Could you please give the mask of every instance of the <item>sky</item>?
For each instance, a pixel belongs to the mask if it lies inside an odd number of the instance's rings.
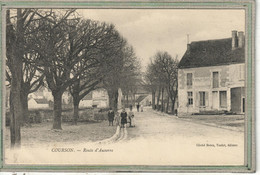
[[[187,47],[187,33],[189,36],[189,42],[195,41],[226,38],[231,37],[231,30],[245,31],[245,11],[240,9],[235,10],[225,9],[210,10],[202,9],[79,9],[78,13],[86,18],[114,24],[116,28],[134,49],[137,56],[141,60],[141,64],[144,69],[150,62],[150,58],[158,51],[167,51],[171,56],[176,57],[180,60],[185,52]]]

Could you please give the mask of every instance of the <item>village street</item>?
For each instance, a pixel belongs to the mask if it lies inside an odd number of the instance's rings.
[[[170,115],[156,111],[155,111],[150,108],[144,108],[144,112],[140,112],[134,111],[136,118],[136,128],[128,128],[128,135],[129,139],[138,137],[145,138],[160,136],[168,136],[177,137],[190,138],[221,139],[223,143],[225,139],[230,142],[232,139],[237,140],[242,139],[243,141],[244,133],[242,132],[237,132],[230,128],[221,128],[216,126],[195,122],[187,120],[185,117],[179,118],[174,115]]]
[[[78,142],[73,141],[66,144],[51,142],[47,145],[35,148],[30,147],[26,147],[16,152],[10,152],[10,150],[6,150],[9,156],[8,163],[22,162],[29,163],[46,163],[55,164],[72,163],[92,165],[106,164],[111,165],[188,165],[243,165],[244,161],[244,133],[239,131],[234,131],[227,129],[187,120],[176,116],[170,115],[155,111],[150,108],[144,108],[144,112],[137,112],[135,107],[134,110],[137,127],[121,129],[115,127],[110,127],[115,133],[113,137],[101,141],[95,142],[84,141]],[[64,148],[74,150],[71,152],[57,152],[51,150],[56,149],[60,149]],[[30,155],[29,157],[23,155]]]
[[[243,164],[244,160],[243,154],[244,150],[244,133],[205,124],[197,123],[155,111],[150,108],[145,108],[143,112],[137,112],[135,109],[136,124],[136,128],[127,128],[128,134],[127,141],[124,141],[125,149],[126,151],[132,145],[137,150],[132,150],[130,155],[124,155],[128,152],[120,154],[126,156],[126,160],[131,160],[131,157],[139,156],[139,163],[153,162],[155,164],[163,164],[186,165],[192,164],[205,165],[213,165],[224,164],[228,165]]]

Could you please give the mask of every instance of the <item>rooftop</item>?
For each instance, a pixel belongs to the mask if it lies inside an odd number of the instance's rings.
[[[192,68],[199,67],[214,66],[230,64],[237,63],[244,63],[245,61],[245,51],[244,47],[240,48],[236,48],[232,50],[232,38],[228,38],[224,39],[211,40],[192,42],[189,47],[186,51],[179,64],[179,69],[186,68]]]

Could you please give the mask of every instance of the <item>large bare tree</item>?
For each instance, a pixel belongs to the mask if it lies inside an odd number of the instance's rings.
[[[90,21],[82,22],[80,18],[75,15],[74,10],[66,10],[61,11],[57,10],[58,11],[53,12],[50,18],[46,18],[41,25],[45,26],[44,30],[41,33],[43,40],[36,41],[37,50],[41,56],[40,66],[43,69],[38,69],[45,75],[48,86],[52,93],[54,100],[54,116],[53,129],[62,129],[61,124],[62,100],[62,96],[66,89],[76,81],[84,72],[86,70],[93,67],[95,64],[99,64],[95,61],[90,63],[90,59],[83,59],[86,58],[87,50],[95,46],[96,42],[91,38],[89,34],[91,30],[89,26]],[[77,65],[80,65],[77,70],[73,72],[73,71]]]
[[[109,98],[109,106],[115,110],[116,111],[117,111],[118,103],[118,89],[120,88],[124,90],[126,88],[127,84],[130,85],[130,82],[134,82],[136,79],[136,77],[140,75],[140,64],[138,58],[137,58],[133,49],[124,39],[121,39],[121,44],[119,48],[119,50],[115,51],[114,54],[108,57],[113,59],[110,62],[106,64],[106,66],[105,70],[107,70],[106,76],[103,82],[106,89],[107,89]]]
[[[161,109],[159,109],[163,112],[164,111],[168,112],[169,106],[169,100],[171,100],[171,111],[173,114],[175,110],[174,108],[177,97],[178,79],[178,63],[177,56],[174,58],[166,52],[162,52],[158,51],[154,56],[153,59],[149,65],[147,70],[146,73],[146,78],[151,90],[153,94],[154,93],[157,86],[157,107],[159,104],[160,99],[161,101]],[[166,99],[167,103],[165,108],[165,102],[164,104],[165,98],[165,94],[164,90],[166,90],[167,94]]]
[[[85,28],[85,33],[88,33],[88,41],[86,41],[85,46],[86,49],[82,53],[84,56],[80,62],[73,67],[72,71],[72,75],[77,74],[80,70],[85,69],[77,78],[75,82],[71,85],[69,89],[71,94],[73,98],[74,108],[74,122],[76,125],[78,116],[78,111],[80,100],[93,90],[97,88],[102,86],[103,84],[104,77],[108,77],[109,73],[112,71],[113,67],[108,65],[112,62],[117,63],[118,60],[113,60],[119,57],[107,57],[108,53],[112,55],[120,51],[121,38],[119,34],[114,27],[114,25],[92,21],[88,20],[88,23],[83,25],[89,27]],[[85,66],[90,65],[92,66]]]
[[[39,31],[39,27],[35,27],[33,23],[49,16],[50,15],[46,13],[42,14],[38,9],[6,9],[6,60],[7,66],[6,73],[7,79],[10,83],[11,86],[10,91],[10,103],[11,121],[10,125],[11,137],[11,147],[19,147],[21,143],[20,124],[21,126],[22,121],[26,121],[27,112],[26,107],[27,103],[24,103],[25,98],[27,98],[29,92],[31,92],[38,88],[42,81],[43,77],[42,76],[35,78],[36,72],[32,64],[27,64],[27,58],[30,57],[31,58],[35,56],[30,49],[30,46],[27,41],[29,35]],[[22,109],[25,108],[25,110]]]

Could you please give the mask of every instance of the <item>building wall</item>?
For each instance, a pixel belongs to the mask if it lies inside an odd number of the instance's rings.
[[[34,99],[30,99],[28,102],[28,108],[31,109],[40,109],[49,108],[49,104],[38,104]]]
[[[85,107],[92,107],[92,105],[97,105],[98,108],[107,108],[109,105],[109,99],[107,91],[104,89],[99,89],[92,91],[92,99],[87,100],[83,99],[80,102],[79,106],[80,108]]]
[[[179,103],[178,112],[179,114],[186,113],[194,113],[202,111],[223,110],[231,111],[231,88],[240,87],[244,87],[245,71],[245,63],[240,63],[242,64],[237,64],[217,66],[203,67],[195,68],[179,69],[178,74],[178,91]],[[221,91],[226,91],[226,107],[220,107],[220,98],[219,98]],[[213,72],[218,72],[218,81],[219,86],[213,89]],[[200,106],[200,92],[205,92],[205,106],[203,107]],[[187,86],[187,73],[192,73],[192,86]],[[189,105],[188,102],[188,92],[192,92],[193,96],[193,104]]]
[[[92,107],[93,103],[93,101],[91,100],[81,100],[79,104],[79,108],[81,108]]]

